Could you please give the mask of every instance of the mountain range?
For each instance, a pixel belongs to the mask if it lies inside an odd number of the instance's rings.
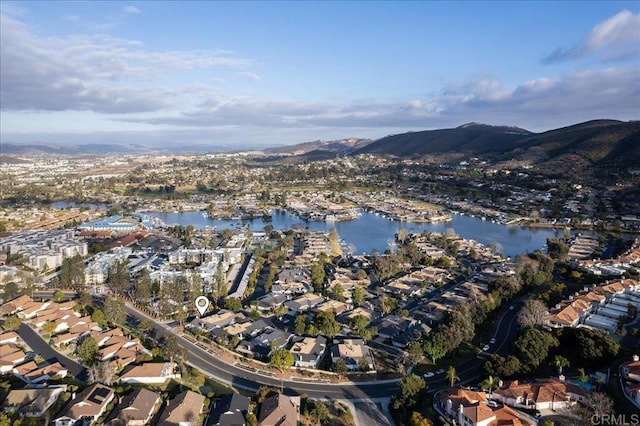
[[[594,120],[540,133],[536,133],[517,127],[497,126],[475,123],[470,123],[454,128],[410,132],[388,136],[375,140],[355,138],[331,141],[313,141],[300,144],[263,149],[262,153],[270,160],[276,161],[285,157],[287,162],[315,161],[349,155],[372,154],[401,158],[446,159],[469,157],[480,157],[491,161],[515,164],[529,164],[545,170],[572,173],[582,170],[640,168],[640,121]],[[121,153],[182,152],[204,152],[229,151],[223,147],[202,145],[185,145],[160,149],[141,145],[94,144],[62,146],[58,145],[32,144],[28,145],[4,143],[0,146],[1,155],[59,154],[65,155]]]

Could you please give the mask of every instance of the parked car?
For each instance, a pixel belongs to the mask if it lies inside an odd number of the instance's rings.
[[[495,338],[491,338],[489,342],[491,343],[489,344],[493,344],[497,341],[496,340]]]
[[[484,351],[488,351],[490,349],[490,345],[487,344],[483,346],[482,350]]]
[[[429,378],[435,376],[434,372],[426,372],[428,373],[424,373],[423,376],[425,378]]]
[[[445,370],[443,369],[439,369],[435,371],[435,374],[441,374],[445,372]]]

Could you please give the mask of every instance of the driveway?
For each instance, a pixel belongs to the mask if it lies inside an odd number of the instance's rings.
[[[68,371],[72,375],[81,381],[86,381],[88,377],[87,371],[83,366],[69,358],[57,352],[32,329],[27,324],[21,324],[17,331],[20,336],[31,349],[38,355],[50,363],[60,362]]]

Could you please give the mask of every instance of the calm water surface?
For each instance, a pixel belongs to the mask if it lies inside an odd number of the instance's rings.
[[[166,213],[148,213],[170,225],[192,225],[199,229],[210,226],[220,230],[227,228],[232,229],[240,225],[249,225],[253,231],[262,231],[266,225],[271,225],[276,229],[307,229],[326,232],[335,226],[339,235],[355,253],[371,253],[375,248],[382,253],[392,242],[399,229],[404,229],[411,233],[419,233],[423,231],[444,232],[451,227],[456,233],[466,239],[472,239],[486,245],[493,243],[499,244],[507,256],[513,257],[520,253],[531,252],[544,246],[547,238],[563,235],[563,231],[557,230],[502,225],[467,216],[454,215],[451,222],[434,224],[424,223],[411,223],[391,221],[371,213],[363,213],[361,217],[351,221],[331,223],[321,222],[306,222],[285,211],[278,210],[273,212],[273,221],[257,219],[243,221],[237,220],[217,220],[202,216],[202,212]]]

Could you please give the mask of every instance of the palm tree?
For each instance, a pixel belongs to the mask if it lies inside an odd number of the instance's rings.
[[[589,379],[587,374],[585,372],[584,368],[578,368],[579,380],[583,383],[587,383]]]
[[[449,366],[447,371],[446,374],[446,378],[449,379],[450,385],[450,387],[453,387],[456,381],[460,379],[458,375],[457,374],[455,367],[451,365],[452,366]]]
[[[558,368],[558,374],[562,376],[562,371],[563,367],[568,367],[570,364],[568,360],[564,357],[559,355],[556,355],[553,360],[552,365],[553,365]]]
[[[489,377],[480,384],[480,385],[482,389],[488,391],[489,393],[489,399],[491,399],[492,395],[493,388],[498,388],[499,386],[500,379],[498,377],[488,376]]]

